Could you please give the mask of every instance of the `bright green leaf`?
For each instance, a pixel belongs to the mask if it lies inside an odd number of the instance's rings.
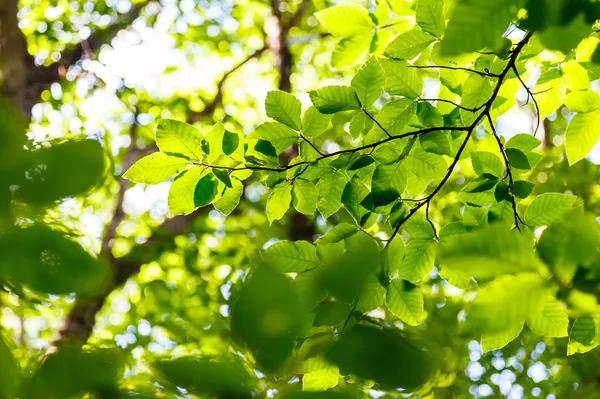
[[[423,320],[425,316],[423,297],[420,288],[407,281],[396,279],[390,281],[386,296],[386,303],[391,312],[402,321],[407,324],[413,326],[419,325]]]
[[[359,33],[363,34],[371,29],[375,28],[375,24],[369,16],[368,10],[363,6],[356,4],[342,4],[319,11],[314,15],[328,32],[335,36],[346,38]]]
[[[282,218],[289,208],[292,198],[291,191],[292,193],[292,187],[289,181],[284,181],[275,187],[267,200],[266,209],[267,214],[270,224],[274,221]]]
[[[429,34],[417,29],[413,29],[398,36],[387,47],[384,54],[389,58],[401,60],[412,59],[418,55],[432,43],[437,39]]]
[[[524,222],[529,225],[534,226],[550,225],[561,218],[564,213],[572,208],[577,197],[558,193],[544,193],[534,198],[524,214]]]
[[[585,157],[592,149],[600,137],[600,126],[597,121],[600,120],[600,110],[596,110],[588,113],[578,113],[572,118],[567,127],[566,134],[565,145],[568,162],[572,165]]]
[[[313,183],[302,179],[298,179],[293,182],[292,197],[292,201],[295,209],[301,213],[311,215],[316,211],[317,204],[319,197],[316,187]]]
[[[385,72],[379,63],[376,58],[371,58],[362,66],[354,77],[351,82],[351,86],[358,97],[363,108],[366,108],[372,105],[381,95],[383,91],[383,85],[385,81]]]
[[[275,270],[282,273],[301,272],[321,266],[321,262],[317,254],[315,246],[306,241],[291,241],[284,240],[275,243],[268,247],[266,251],[261,255],[266,264],[270,266]]]
[[[202,140],[202,133],[194,127],[186,123],[168,119],[162,119],[158,125],[156,133],[156,141],[159,148],[162,152],[169,154],[180,154],[185,157],[191,159],[200,160],[204,155],[201,144]]]
[[[276,90],[268,91],[265,101],[266,114],[271,118],[288,126],[298,131],[301,131],[301,122],[300,118],[301,114],[301,103],[296,97],[286,92]]]
[[[324,114],[331,114],[342,111],[360,109],[360,103],[353,89],[347,86],[328,86],[312,91],[309,92],[311,100],[318,111]]]
[[[134,164],[129,169],[122,177],[135,183],[157,184],[166,180],[172,176],[182,171],[188,164],[188,160],[184,158],[172,156],[159,152],[147,156],[139,160]]]

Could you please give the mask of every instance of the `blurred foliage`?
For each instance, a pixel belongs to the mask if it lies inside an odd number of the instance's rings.
[[[24,91],[42,87],[29,116],[3,97],[0,115],[0,398],[236,398],[495,397],[600,398],[600,312],[598,150],[600,107],[599,2],[526,0],[224,1],[171,0],[158,2],[25,0],[15,10],[32,64]]]

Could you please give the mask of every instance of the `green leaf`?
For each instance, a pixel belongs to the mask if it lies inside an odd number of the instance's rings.
[[[467,1],[458,2],[449,20],[442,42],[442,54],[447,55],[452,55],[479,50],[485,47],[493,47],[499,42],[512,19],[512,13],[511,11],[512,1],[508,0],[498,0],[494,1],[482,0],[465,0]]]
[[[319,305],[328,295],[325,285],[321,283],[324,270],[323,268],[317,268],[315,269],[298,274],[293,281],[293,286],[301,303],[308,309],[313,309]]]
[[[364,61],[370,51],[370,48],[374,35],[368,32],[363,32],[350,37],[344,38],[337,43],[331,55],[331,65],[334,69],[339,70],[355,66]]]
[[[586,346],[592,345],[596,334],[596,329],[595,322],[592,316],[588,315],[582,315],[576,319],[573,325],[570,336],[570,340],[576,341]]]
[[[320,135],[328,128],[331,117],[330,115],[322,114],[319,112],[315,106],[310,106],[305,112],[303,116],[302,123],[302,132],[305,137],[310,138],[316,137]]]
[[[408,220],[403,227],[406,233],[414,239],[430,240],[434,238],[434,233],[433,228],[425,216],[421,214],[416,214],[409,219]]]
[[[278,90],[273,90],[268,92],[265,101],[266,114],[271,118],[288,126],[295,130],[300,131],[301,129],[301,103],[296,97],[286,92]]]
[[[402,321],[407,324],[413,326],[419,325],[425,317],[424,304],[423,298],[420,288],[409,282],[398,279],[394,279],[390,281],[386,296],[386,303],[391,312]]]
[[[23,148],[12,149],[0,146],[0,150],[11,159],[4,162],[0,172],[1,185],[8,191],[14,177],[19,181],[19,188],[18,192],[19,200],[25,202],[29,205],[47,205],[66,197],[74,197],[85,193],[102,182],[106,171],[105,150],[97,140],[82,140],[80,141],[68,141],[26,152],[26,158],[17,152]],[[14,132],[0,133],[1,134],[17,136]],[[10,176],[14,172],[18,176]],[[2,126],[6,126],[4,119]]]
[[[594,91],[590,90],[584,90],[582,91],[577,91],[569,93],[564,99],[564,103],[571,111],[581,113],[585,113],[594,111],[600,109],[600,95]]]
[[[304,214],[311,215],[316,211],[317,204],[319,197],[316,187],[313,183],[302,179],[298,179],[293,182],[292,197],[292,201],[295,209],[299,212]]]
[[[346,240],[348,250],[339,258],[333,263],[326,266],[324,276],[324,283],[332,296],[347,303],[352,303],[358,299],[368,284],[369,276],[373,276],[379,270],[379,249],[371,237],[363,233],[359,233]]]
[[[110,392],[116,392],[118,381],[124,370],[124,363],[122,355],[115,349],[80,350],[70,346],[48,355],[44,360],[28,383],[27,391],[31,398],[63,398],[84,397],[88,393],[101,391]]]
[[[361,109],[360,103],[353,89],[347,86],[327,86],[316,90],[308,92],[312,102],[319,112],[326,114],[331,114],[342,111]]]
[[[11,281],[11,286],[24,286],[34,291],[59,295],[74,293],[80,296],[88,297],[100,294],[110,280],[111,271],[104,262],[100,262],[85,251],[81,245],[69,239],[66,235],[42,225],[33,225],[25,228],[11,227],[6,229],[0,236],[0,281]]]
[[[229,155],[233,154],[239,145],[240,140],[238,134],[227,131],[225,131],[223,137],[222,143],[222,147],[224,154]]]
[[[168,202],[169,210],[171,215],[188,214],[195,210],[199,206],[206,205],[215,198],[218,185],[212,174],[207,173],[203,167],[198,166],[187,170],[178,175],[171,185],[168,196]]]
[[[571,212],[567,212],[562,219],[558,221],[544,230],[537,244],[537,250],[540,258],[548,265],[552,268],[556,275],[560,275],[560,270],[574,268],[580,265],[585,265],[589,264],[597,253],[600,242],[600,237],[598,231],[598,225],[595,219],[589,215],[575,214]]]
[[[156,141],[157,145],[162,152],[169,154],[179,154],[190,159],[200,160],[204,155],[202,148],[202,133],[197,129],[189,124],[169,119],[162,119],[158,125],[156,133]]]
[[[527,157],[521,150],[514,148],[506,148],[505,152],[511,166],[518,169],[528,170],[532,168]]]
[[[214,207],[219,211],[225,215],[229,215],[238,205],[243,194],[244,188],[243,184],[239,180],[234,178],[235,179],[231,179],[232,188],[227,188],[222,196],[218,200],[214,202]]]
[[[565,212],[571,209],[577,197],[558,193],[544,193],[534,198],[524,214],[524,222],[529,225],[534,226],[550,225],[561,218]]]
[[[302,388],[304,392],[319,391],[324,391],[337,385],[340,375],[337,367],[329,365],[324,367],[324,368],[304,374],[302,380]]]
[[[317,206],[320,212],[325,219],[327,219],[337,212],[342,207],[342,198],[343,192],[348,180],[343,173],[331,173],[320,179],[316,186],[317,191],[319,196],[319,200]]]
[[[467,125],[471,124],[476,118],[478,114],[468,110],[474,110],[479,109],[492,97],[493,89],[489,78],[476,74],[471,74],[463,85],[461,101],[461,106],[467,109],[461,109],[460,112],[461,118],[464,124]]]
[[[378,122],[393,136],[396,136],[402,133],[404,129],[409,123],[416,113],[417,105],[412,99],[400,99],[388,103],[383,106],[377,118]]]
[[[252,392],[256,387],[256,382],[247,372],[242,365],[233,360],[222,359],[182,357],[175,359],[158,361],[155,366],[159,373],[170,382],[177,386],[181,387],[194,394],[221,397],[250,397]]]
[[[232,189],[232,182],[228,172],[226,170],[215,168],[213,168],[212,171],[215,176],[228,187]]]
[[[327,8],[317,12],[315,16],[324,28],[330,33],[335,36],[342,37],[349,37],[359,33],[364,33],[375,28],[375,24],[370,17],[367,9],[361,5],[355,4],[345,4]]]
[[[401,60],[409,60],[414,58],[418,55],[437,39],[429,34],[417,29],[413,29],[398,36],[386,47],[384,54],[389,58]]]
[[[362,66],[354,77],[351,82],[351,87],[356,94],[363,108],[366,108],[372,105],[381,95],[383,91],[383,85],[385,81],[385,72],[379,63],[376,58],[371,58]]]
[[[318,307],[313,326],[333,326],[344,322],[347,318],[352,309],[350,305],[339,301],[325,303]]]
[[[474,171],[479,175],[487,174],[491,174],[499,178],[504,176],[505,171],[505,167],[502,159],[493,153],[489,152],[481,151],[476,152],[471,152],[471,160]]]
[[[326,234],[319,238],[315,243],[321,244],[325,244],[334,243],[338,242],[355,234],[358,230],[357,226],[353,224],[346,223],[342,223],[335,226],[326,232]]]
[[[428,102],[419,102],[417,108],[417,115],[420,122],[426,127],[439,127],[444,125],[444,119],[438,109]],[[431,132],[434,133],[440,133],[438,132]]]
[[[235,338],[245,343],[251,351],[259,369],[268,373],[273,373],[280,369],[289,357],[295,345],[296,339],[301,333],[308,320],[308,312],[303,303],[291,280],[285,276],[276,272],[265,266],[254,269],[243,285],[235,301],[231,307],[231,331]]]
[[[475,329],[484,333],[500,333],[523,321],[540,310],[544,305],[545,299],[549,294],[549,290],[546,286],[545,280],[536,272],[527,272],[514,275],[504,275],[481,287],[467,314],[467,324],[471,329]]]
[[[534,184],[527,181],[515,181],[513,184],[512,190],[511,190],[514,195],[518,198],[522,198],[522,199],[526,198],[532,193],[534,186]]]
[[[506,143],[505,148],[516,148],[522,151],[523,153],[527,153],[538,147],[541,143],[541,141],[533,136],[529,134],[518,134],[511,137]]]
[[[569,24],[558,24],[549,26],[542,32],[540,32],[540,42],[549,49],[558,50],[566,54],[576,47],[580,41],[590,34],[590,26],[586,21],[583,13],[579,13]]]
[[[498,178],[495,176],[487,173],[471,181],[463,190],[470,193],[477,193],[484,192],[490,190],[496,186],[499,182]]]
[[[373,275],[368,275],[365,287],[359,296],[355,310],[362,313],[366,313],[381,307],[384,301],[385,292],[386,292],[385,288],[379,283],[378,278]]]
[[[565,337],[568,335],[569,320],[567,311],[557,299],[550,295],[547,298],[543,307],[538,311],[534,313],[527,318],[527,323],[530,329],[535,333],[539,335],[556,338]]]
[[[372,179],[372,191],[374,204],[376,207],[387,205],[399,198],[406,188],[407,182],[407,176],[401,162],[396,162],[388,165],[378,165],[375,169]]]
[[[413,99],[421,97],[423,86],[423,81],[418,73],[417,69],[409,67],[406,61],[382,59],[380,62],[385,71],[385,90],[392,95],[401,95]]]
[[[261,255],[266,264],[270,266],[275,270],[281,273],[287,273],[294,272],[298,273],[321,266],[321,262],[318,256],[315,246],[306,241],[290,241],[284,240],[276,243],[268,247],[266,251]]]
[[[346,186],[343,193],[342,198],[342,202],[346,207],[348,211],[358,223],[361,217],[364,212],[364,208],[360,204],[365,197],[369,194],[369,190],[361,183],[353,179]]]
[[[406,247],[404,259],[398,268],[398,278],[410,281],[410,282],[414,283],[422,279],[433,269],[436,252],[437,247],[435,241],[427,240],[418,240],[416,239],[409,242],[408,246]]]
[[[267,122],[258,126],[248,137],[250,139],[264,140],[269,142],[274,148],[277,155],[284,151],[298,139],[298,134],[293,130],[284,124],[277,122]]]
[[[564,102],[567,90],[565,77],[561,73],[559,69],[555,68],[542,73],[534,88],[535,96],[539,109],[539,116],[541,120],[545,119],[556,111]]]
[[[428,133],[419,135],[419,142],[421,146],[425,151],[440,155],[444,155],[453,156],[452,151],[452,145],[451,138],[449,132],[445,131],[433,131]]]
[[[444,9],[444,0],[418,0],[416,7],[416,21],[423,31],[427,32],[437,37],[441,37],[445,30]]]
[[[455,236],[441,245],[438,257],[440,265],[466,277],[485,278],[490,278],[507,273],[514,273],[527,270],[536,269],[536,260],[533,249],[533,242],[516,231],[510,231],[507,226],[500,224],[493,224],[488,227],[479,229],[469,233]]]
[[[567,350],[567,355],[571,355],[577,353],[585,353],[597,347],[600,343],[600,314],[596,312],[593,314],[585,314],[578,317],[573,324],[570,332]]]
[[[8,399],[18,397],[20,373],[19,366],[13,354],[15,350],[14,344],[9,344],[0,336],[0,368],[2,372],[0,375],[0,399]]]
[[[447,164],[443,157],[423,150],[419,145],[415,145],[409,155],[405,160],[406,166],[415,175],[424,179],[435,179],[444,175],[447,168]]]
[[[403,388],[409,390],[413,390],[426,383],[435,371],[434,361],[426,352],[418,349],[400,335],[373,327],[358,325],[345,333],[336,341],[325,356],[329,361],[338,366],[342,374],[353,374],[360,378],[375,381],[383,387],[388,389]]]
[[[592,149],[597,142],[600,135],[600,126],[597,122],[600,118],[600,110],[596,110],[588,113],[578,113],[572,118],[567,127],[566,134],[565,143],[567,158],[569,165],[572,165],[586,156]]]
[[[351,135],[353,139],[357,139],[364,133],[366,134],[373,124],[369,117],[365,112],[357,112],[352,118],[350,122],[349,130]]]
[[[122,177],[135,183],[157,184],[166,180],[170,177],[184,169],[189,164],[187,159],[179,157],[171,156],[158,152],[142,158],[135,163],[129,169]]]
[[[482,352],[484,353],[490,350],[495,350],[503,348],[519,336],[523,328],[523,322],[516,322],[513,326],[509,326],[506,330],[498,332],[486,333],[482,334],[481,341]]]
[[[382,253],[385,270],[389,276],[394,276],[398,269],[402,263],[404,257],[405,251],[405,247],[402,238],[396,236],[387,246]]]
[[[209,163],[216,160],[223,154],[223,147],[222,149],[224,135],[226,131],[224,127],[221,123],[217,123],[207,132],[202,141],[202,147],[205,154],[207,154],[205,160],[208,164]]]
[[[283,217],[289,208],[292,198],[291,191],[292,193],[292,187],[290,181],[284,181],[275,187],[267,200],[266,209],[267,215],[270,223]]]

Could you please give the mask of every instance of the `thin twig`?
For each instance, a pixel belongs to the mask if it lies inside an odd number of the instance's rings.
[[[386,135],[390,138],[392,138],[392,136],[376,119],[364,108],[362,108],[362,110],[380,129],[385,132]]]
[[[408,215],[403,218],[396,226],[392,234],[389,239],[387,246],[398,233],[403,224],[408,220],[421,208],[429,203],[442,188],[449,179],[452,174],[455,167],[458,163],[461,155],[465,148],[474,130],[485,116],[489,116],[490,111],[497,96],[508,73],[514,66],[521,50],[530,39],[534,32],[527,33],[522,41],[518,43],[502,73],[498,77],[498,82],[492,94],[483,107],[484,111],[478,115],[471,125],[466,128],[467,132],[466,136],[456,154],[446,174],[432,192],[414,207],[410,210]]]
[[[243,60],[231,69],[225,73],[217,83],[217,92],[215,96],[211,102],[207,104],[205,108],[201,111],[190,114],[187,121],[189,124],[193,124],[205,116],[212,115],[216,108],[222,103],[223,87],[225,83],[229,76],[251,60],[261,55],[267,48],[266,44],[264,46],[248,56]]]
[[[439,69],[460,70],[467,71],[469,72],[478,74],[482,76],[489,77],[499,78],[501,75],[488,72],[485,72],[467,68],[459,67],[446,66],[432,65],[422,66],[424,65],[408,65],[409,68],[424,69]]]
[[[299,134],[300,138],[306,142],[321,156],[323,156],[323,153],[310,141],[303,135],[300,132]]]
[[[539,106],[535,97],[533,93],[522,79],[518,72],[518,71],[515,65],[512,65],[512,68],[516,76],[520,82],[527,93],[527,102],[531,96],[531,98],[534,104],[536,111],[536,117],[537,121],[536,126],[534,133],[535,137],[539,129],[540,123],[541,122],[540,117],[540,113]]]
[[[449,100],[437,98],[421,98],[416,101],[425,102],[425,101],[430,102],[442,102],[451,104],[458,108],[462,109],[466,111],[474,113],[478,111],[481,107],[477,108],[468,108]]]
[[[513,186],[514,188],[511,166],[507,157],[504,146],[495,128],[491,117],[489,113],[487,113],[486,116],[491,127],[492,131],[497,143],[505,164],[506,171],[506,175],[509,180],[509,189],[514,217],[515,226],[520,232],[519,222],[520,218],[517,211],[515,197],[513,193]]]

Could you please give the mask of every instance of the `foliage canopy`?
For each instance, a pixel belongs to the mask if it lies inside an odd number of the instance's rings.
[[[3,90],[0,108],[0,183],[0,307],[0,398],[171,398],[191,397],[248,398],[478,397],[489,396],[598,397],[600,328],[600,247],[597,143],[600,136],[600,29],[600,2],[589,0],[381,0],[365,2],[279,1],[226,2],[70,3],[68,7],[22,1],[3,15],[1,34],[22,48],[0,48]],[[164,32],[176,52],[195,60],[210,57],[228,60],[210,96],[197,87],[167,91],[120,76],[114,88],[102,66],[111,36],[124,29],[142,32],[144,28]],[[121,104],[99,133],[90,134],[79,118],[93,126],[81,85]],[[163,203],[136,210],[154,187],[163,192]],[[268,82],[261,95],[252,92],[252,71]],[[87,217],[101,222],[100,234],[83,233]],[[159,72],[162,78],[184,68],[184,60]],[[165,30],[161,27],[171,11],[181,16]],[[55,130],[57,115],[78,114]],[[71,41],[84,30],[85,42]]]

